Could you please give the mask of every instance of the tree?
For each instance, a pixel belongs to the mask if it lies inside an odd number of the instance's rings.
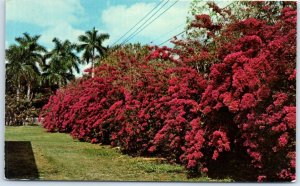
[[[81,43],[78,46],[78,52],[83,51],[83,55],[82,58],[88,65],[91,61],[91,66],[92,71],[91,73],[93,78],[94,76],[94,67],[95,59],[103,57],[106,52],[108,47],[102,47],[104,40],[109,39],[109,35],[107,34],[98,34],[98,30],[94,29],[96,28],[94,26],[93,30],[88,31],[84,34],[86,35],[80,35],[79,38],[78,38]]]
[[[79,57],[75,54],[76,49],[76,45],[72,43],[68,40],[66,40],[63,42],[58,39],[59,38],[54,38],[53,41],[55,45],[53,49],[48,53],[44,56],[43,79],[44,82],[51,86],[56,86],[61,87],[59,86],[65,85],[70,81],[75,79],[74,73],[74,69],[77,73],[79,73],[79,69],[78,65],[80,61]]]
[[[23,33],[23,37],[16,38],[17,44],[11,45],[6,51],[6,58],[8,62],[6,65],[6,77],[11,76],[13,79],[14,85],[17,85],[16,90],[16,98],[19,102],[21,86],[21,82],[22,78],[24,79],[27,87],[27,101],[31,100],[32,96],[31,90],[34,83],[36,83],[40,75],[40,71],[37,64],[41,64],[42,60],[42,54],[47,51],[42,45],[38,44],[39,35],[31,36],[27,33]]]
[[[19,37],[15,39],[18,44],[11,45],[6,51],[6,94],[5,101],[6,111],[5,115],[6,119],[6,124],[15,124],[13,125],[23,124],[26,119],[28,119],[28,116],[33,116],[34,112],[36,112],[32,107],[31,103],[33,96],[33,89],[35,85],[39,85],[40,81],[40,75],[41,73],[38,64],[42,64],[42,56],[46,49],[38,43],[39,35],[31,36],[27,33],[23,33],[23,37]]]

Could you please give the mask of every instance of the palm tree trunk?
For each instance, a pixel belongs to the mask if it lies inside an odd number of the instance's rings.
[[[21,86],[20,83],[20,79],[18,78],[17,86],[16,95],[17,102],[19,102],[20,98],[20,90]]]
[[[92,79],[94,76],[94,59],[95,51],[93,48],[92,57],[91,65],[92,71]]]
[[[92,58],[92,78],[94,78],[94,60]]]
[[[29,82],[27,86],[27,100],[30,101],[31,90],[31,86]]]

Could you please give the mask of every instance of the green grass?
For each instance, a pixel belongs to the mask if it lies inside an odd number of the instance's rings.
[[[56,133],[48,133],[44,131],[44,129],[38,126],[23,126],[19,127],[6,127],[5,134],[5,141],[27,141],[31,143],[33,153],[38,173],[38,179],[43,180],[88,180],[111,181],[197,181],[201,182],[216,181],[221,181],[219,180],[214,180],[204,177],[192,179],[187,179],[185,171],[183,167],[178,165],[172,165],[167,163],[163,163],[158,159],[153,158],[133,157],[122,154],[116,148],[112,148],[109,146],[105,146],[81,142],[72,139],[68,134]],[[26,152],[20,152],[22,155],[14,157],[15,160],[19,157],[26,156]],[[230,181],[228,180],[220,180],[223,181]]]

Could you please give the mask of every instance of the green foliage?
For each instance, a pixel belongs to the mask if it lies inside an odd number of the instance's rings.
[[[69,40],[61,41],[57,38],[54,38],[53,41],[55,45],[53,49],[44,56],[43,72],[42,77],[43,83],[45,83],[49,85],[57,85],[58,87],[66,85],[68,82],[75,79],[74,73],[74,69],[78,74],[80,72],[78,65],[80,63],[80,59],[79,58],[76,54],[76,44],[71,43]]]
[[[5,116],[7,125],[21,125],[25,123],[29,118],[37,117],[38,113],[38,108],[36,108],[32,105],[32,101],[34,96],[33,90],[40,85],[40,77],[41,73],[39,69],[42,62],[43,54],[47,51],[44,47],[38,43],[39,36],[31,36],[27,33],[23,33],[23,37],[16,38],[17,44],[11,45],[6,51],[6,97],[5,96],[6,104],[6,111]]]
[[[15,97],[6,95],[6,101],[5,105],[6,109],[5,116],[5,124],[8,125],[22,125],[26,123],[33,123],[33,118],[38,117],[38,111],[34,106],[33,108],[32,102],[27,100],[27,99],[20,98],[18,102],[15,101]]]
[[[80,73],[79,66],[80,60],[77,53],[77,45],[68,41],[70,40],[61,41],[57,38],[53,38],[54,47],[49,53],[43,46],[38,43],[40,37],[39,35],[31,36],[27,33],[24,33],[22,37],[15,38],[16,44],[11,45],[6,51],[6,117],[6,125],[21,125],[27,122],[28,118],[36,117],[39,110],[47,101],[50,95],[60,87],[64,86],[75,78],[74,72]]]
[[[41,36],[31,36],[27,33],[24,33],[24,36],[16,38],[17,44],[11,45],[6,51],[6,58],[8,62],[6,65],[6,80],[11,79],[11,83],[16,86],[17,101],[20,96],[20,89],[22,88],[21,81],[23,81],[23,86],[27,86],[27,98],[29,102],[32,96],[31,89],[33,85],[38,84],[38,78],[40,74],[38,63],[41,64],[42,60],[42,54],[46,51],[44,47],[38,44],[38,40]]]
[[[32,102],[32,105],[27,108],[32,107],[37,109],[42,107],[45,102],[44,100],[49,97],[49,93],[51,94],[59,88],[66,85],[73,80],[75,80],[75,72],[80,73],[79,64],[85,62],[80,60],[79,56],[77,52],[83,51],[83,59],[87,63],[92,62],[92,66],[94,66],[94,61],[102,59],[105,55],[109,47],[102,47],[103,41],[109,38],[109,34],[98,34],[95,28],[92,30],[86,32],[86,35],[79,36],[80,45],[72,43],[68,40],[62,41],[57,38],[53,38],[54,48],[49,52],[38,42],[40,35],[31,36],[30,34],[24,33],[22,37],[15,38],[16,44],[11,45],[6,51],[6,93],[7,110],[13,109],[26,111],[19,107],[24,104],[23,97],[28,102]],[[25,123],[20,120],[18,123]],[[9,118],[12,116],[8,116],[5,118]]]
[[[109,35],[107,34],[98,34],[98,30],[94,29],[96,28],[94,26],[93,30],[88,31],[84,34],[86,35],[80,35],[78,38],[78,39],[80,43],[77,48],[79,52],[83,51],[82,60],[86,62],[88,65],[91,61],[92,74],[91,72],[93,78],[94,75],[94,64],[96,59],[100,60],[105,54],[108,48],[103,46],[103,42],[107,39],[109,39]]]

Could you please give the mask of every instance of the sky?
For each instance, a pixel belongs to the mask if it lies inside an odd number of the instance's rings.
[[[73,42],[77,42],[78,36],[83,34],[94,27],[101,33],[108,33],[111,37],[103,43],[106,46],[111,46],[117,42],[119,45],[131,32],[118,41],[118,39],[134,26],[137,22],[162,1],[160,0],[6,0],[6,33],[5,46],[7,47],[15,42],[15,38],[20,36],[27,31],[31,35],[41,35],[40,40],[40,44],[44,45],[48,50],[53,47],[52,39],[56,37],[62,40],[68,39]],[[186,20],[191,0],[180,0],[175,4],[176,0],[165,0],[160,5],[166,4],[153,18],[157,16],[169,7],[169,9],[136,36],[132,38],[129,42],[139,42],[143,44],[154,44],[158,45],[184,30]]]

